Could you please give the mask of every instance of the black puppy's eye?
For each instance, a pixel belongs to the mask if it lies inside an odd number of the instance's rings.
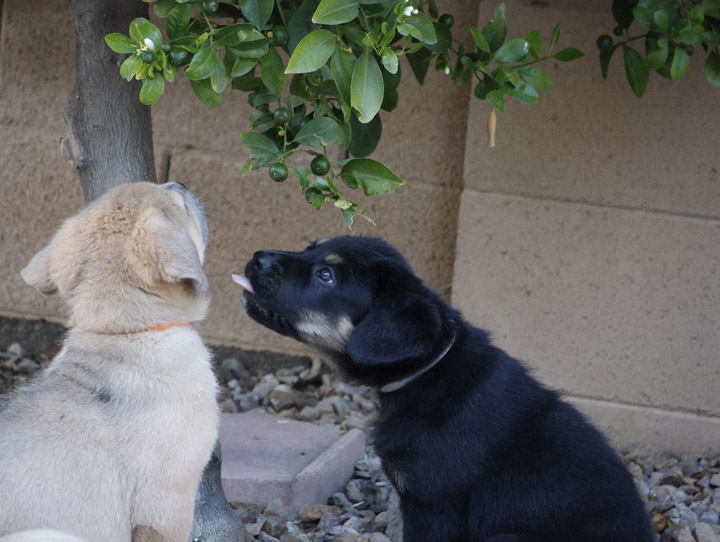
[[[317,275],[319,279],[323,282],[327,284],[333,284],[333,278],[332,271],[328,268],[323,268],[319,270],[318,269]]]

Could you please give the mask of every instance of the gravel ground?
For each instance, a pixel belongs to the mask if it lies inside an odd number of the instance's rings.
[[[353,476],[342,491],[332,496],[326,504],[299,508],[287,507],[278,499],[264,508],[251,503],[231,503],[256,541],[263,542],[384,542],[397,540],[390,511],[391,487],[369,440],[365,457],[356,464]],[[238,358],[225,358],[218,364],[218,374],[221,384],[220,404],[224,412],[264,411],[284,417],[319,424],[335,424],[346,430],[353,428],[365,429],[376,414],[377,405],[369,388],[342,383],[326,371],[318,360],[292,368],[283,368],[269,374],[248,371]],[[624,453],[623,458],[633,476],[661,542],[720,542],[720,456],[703,458],[688,454],[679,457],[663,454],[647,457],[636,451]],[[0,402],[9,391],[31,379],[48,361],[30,359],[20,344],[13,344],[4,352],[0,352]]]

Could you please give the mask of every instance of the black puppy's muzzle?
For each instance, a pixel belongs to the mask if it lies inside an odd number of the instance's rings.
[[[282,283],[285,270],[283,262],[284,256],[284,252],[267,250],[255,252],[252,259],[247,264],[245,270],[245,275],[250,281],[255,291],[255,294],[267,300],[271,299],[276,294]]]

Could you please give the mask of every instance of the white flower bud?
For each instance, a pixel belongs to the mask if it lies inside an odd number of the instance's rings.
[[[144,41],[146,47],[149,51],[153,52],[155,51],[155,47],[153,42],[151,39],[147,38],[145,38]]]
[[[409,16],[412,14],[413,10],[412,6],[408,6],[404,8],[403,13],[405,16]]]
[[[450,69],[449,67],[445,67],[444,72],[446,75],[450,75]]]
[[[412,14],[418,14],[419,10],[418,12],[418,9],[413,9],[412,12]]]

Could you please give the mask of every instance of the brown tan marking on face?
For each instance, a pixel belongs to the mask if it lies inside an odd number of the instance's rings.
[[[331,320],[326,314],[316,311],[309,311],[297,325],[297,330],[306,343],[313,346],[332,349],[330,350],[341,351],[345,349],[350,335],[355,327],[347,316],[342,316],[336,321]]]
[[[332,253],[327,255],[325,259],[325,263],[330,264],[340,264],[344,262],[343,258],[339,255],[335,253]]]

